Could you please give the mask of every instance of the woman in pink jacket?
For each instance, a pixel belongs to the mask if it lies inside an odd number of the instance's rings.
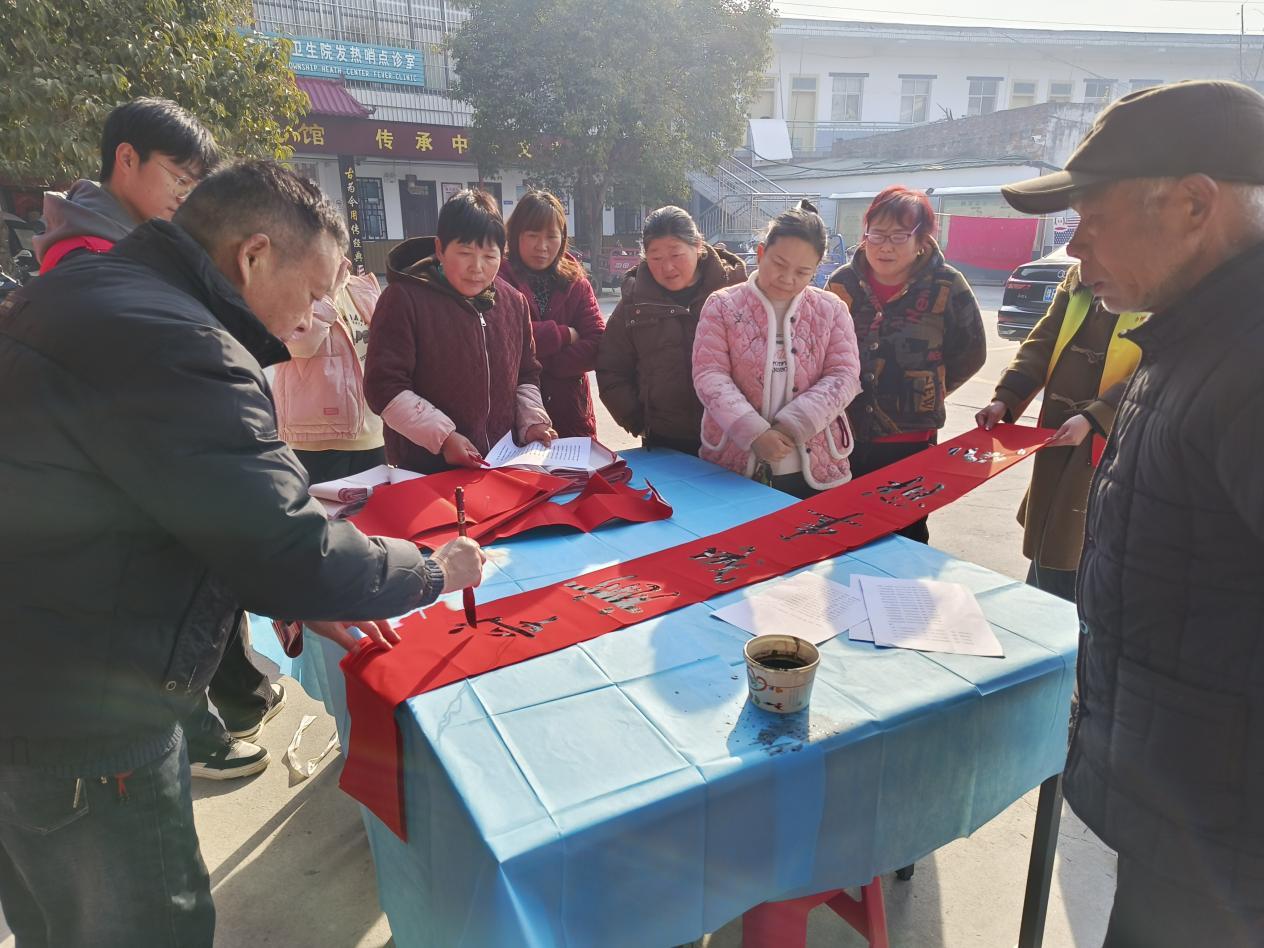
[[[759,269],[744,283],[715,292],[702,309],[693,350],[693,380],[704,409],[701,457],[803,499],[850,480],[849,457],[853,444],[844,409],[860,391],[858,350],[852,322],[846,307],[837,296],[809,285],[826,250],[827,231],[815,207],[806,201],[774,218],[758,251]]]
[[[311,484],[357,474],[386,462],[382,421],[366,404],[363,369],[370,322],[380,291],[375,275],[349,276],[350,261],[345,261],[336,291],[313,305],[313,319],[308,329],[285,341],[292,359],[277,366],[273,387],[280,437],[289,444],[308,472]]]

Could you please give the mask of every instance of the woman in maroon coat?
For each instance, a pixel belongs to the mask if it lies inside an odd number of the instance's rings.
[[[507,221],[508,253],[501,266],[500,277],[522,292],[530,307],[536,356],[542,367],[540,386],[544,406],[560,437],[595,436],[595,420],[587,373],[595,368],[598,346],[605,327],[593,290],[579,262],[567,252],[567,228],[564,210],[558,199],[548,192],[530,191],[520,199]]]

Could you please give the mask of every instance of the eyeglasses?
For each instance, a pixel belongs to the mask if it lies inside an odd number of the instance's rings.
[[[200,177],[183,174],[171,168],[164,162],[156,158],[154,160],[171,178],[173,183],[178,190],[190,191],[201,181]]]
[[[900,246],[905,244],[916,235],[917,229],[907,232],[899,232],[888,234],[866,232],[863,236],[866,242],[878,247],[889,243],[896,246]]]

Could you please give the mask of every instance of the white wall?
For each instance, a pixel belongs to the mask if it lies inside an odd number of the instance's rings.
[[[936,38],[932,31],[911,29],[903,40],[898,32],[880,31],[830,35],[830,25],[822,23],[814,36],[781,29],[774,32],[774,58],[766,74],[777,77],[775,118],[789,118],[791,79],[796,76],[817,76],[816,121],[831,122],[832,73],[866,73],[860,120],[864,122],[896,122],[900,121],[901,74],[934,74],[927,120],[944,118],[944,108],[961,117],[968,113],[969,76],[1001,77],[997,108],[1009,108],[1012,81],[1037,81],[1037,102],[1047,101],[1050,80],[1073,80],[1073,101],[1083,101],[1086,79],[1101,77],[1117,80],[1115,96],[1130,91],[1130,81],[1139,79],[1171,81],[1190,78],[1232,78],[1237,72],[1237,46],[1223,43],[1217,48],[1191,48],[1164,41],[1159,34],[1147,45],[1066,45],[1030,38],[1022,30],[1005,31],[1017,39],[1009,41],[989,33],[986,40],[967,42]]]

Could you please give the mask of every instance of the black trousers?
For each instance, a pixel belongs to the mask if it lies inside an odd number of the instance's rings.
[[[651,435],[643,438],[643,446],[650,450],[658,448],[667,448],[697,457],[701,447],[700,439],[683,439],[667,437],[659,435]]]
[[[247,730],[263,717],[269,705],[271,685],[266,675],[251,662],[246,642],[247,616],[243,613],[230,637],[219,665],[205,693],[199,696],[194,707],[182,720],[192,761],[200,761],[230,740],[228,730]],[[211,712],[208,703],[208,694],[218,710],[223,722]]]
[[[1119,855],[1116,893],[1103,948],[1202,948],[1261,948],[1264,944],[1264,911],[1254,911],[1222,902],[1214,894],[1197,888],[1197,865],[1190,865],[1190,880],[1186,883],[1175,883],[1152,873],[1144,862]]]
[[[774,489],[791,495],[801,500],[811,498],[822,492],[812,488],[808,485],[802,471],[789,474],[781,475],[774,475],[771,480],[771,485]]]
[[[308,472],[310,483],[315,484],[354,475],[386,463],[385,448],[379,448],[361,451],[344,451],[340,450],[314,451],[294,450],[295,454]]]
[[[925,450],[935,442],[858,443],[849,459],[853,478],[866,475]],[[896,532],[900,535],[920,543],[929,544],[928,519],[924,517]]]
[[[1075,591],[1077,571],[1073,570],[1062,570],[1039,566],[1033,560],[1029,566],[1026,580],[1027,584],[1071,602],[1075,602]]]

